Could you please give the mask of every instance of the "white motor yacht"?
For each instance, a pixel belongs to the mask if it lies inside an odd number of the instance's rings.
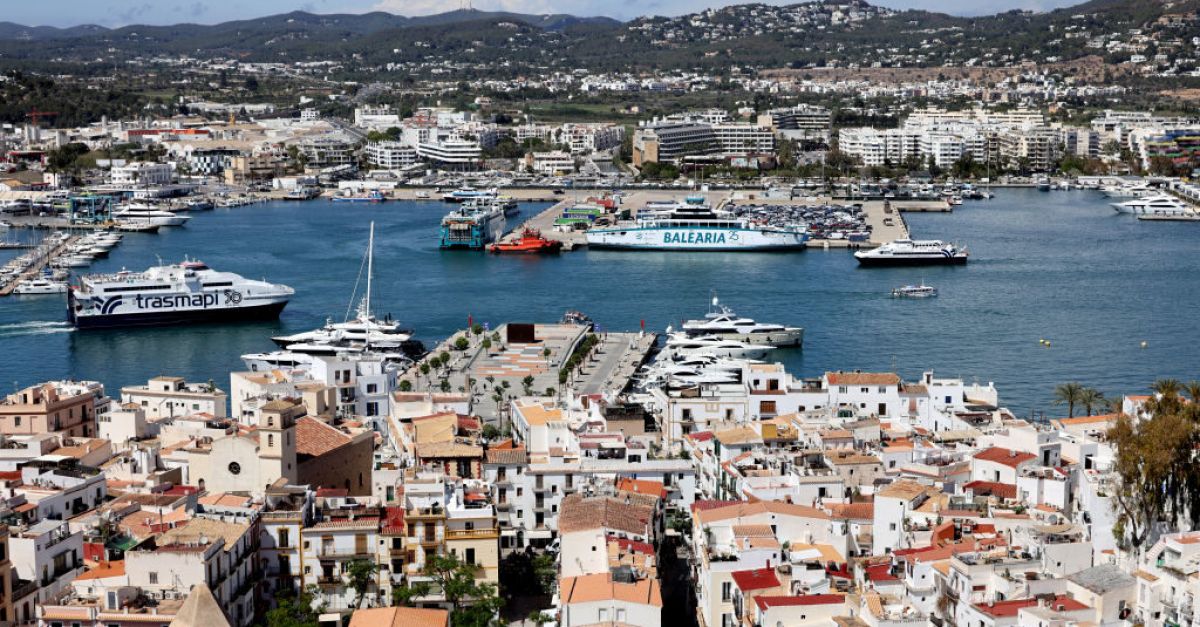
[[[760,345],[754,345],[739,341],[715,336],[690,337],[682,332],[668,336],[664,351],[673,356],[702,356],[725,357],[739,359],[759,359],[774,348],[770,346]]]
[[[42,277],[25,280],[18,284],[13,291],[14,294],[21,295],[39,295],[62,294],[67,292],[67,284],[63,282],[55,281]]]
[[[1139,215],[1183,215],[1192,213],[1196,211],[1191,205],[1173,196],[1166,194],[1157,194],[1152,196],[1145,196],[1118,203],[1113,203],[1112,207],[1118,212]]]
[[[191,217],[178,214],[164,210],[150,204],[132,203],[113,213],[113,217],[119,222],[140,223],[155,226],[183,226]]]
[[[760,323],[750,318],[737,316],[730,308],[720,304],[718,297],[714,296],[712,300],[712,308],[703,319],[689,320],[683,322],[682,327],[683,332],[690,337],[715,336],[751,344],[779,347],[792,346],[801,346],[803,342],[804,329],[799,327],[787,327],[783,325],[771,323]]]

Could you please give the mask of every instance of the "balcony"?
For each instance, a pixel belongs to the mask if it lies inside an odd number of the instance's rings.
[[[317,585],[322,588],[334,588],[343,586],[344,584],[340,576],[335,576],[327,577],[323,576],[317,578]]]
[[[495,506],[498,511],[510,511],[512,506],[510,502],[498,502]]]
[[[406,510],[406,518],[410,520],[433,520],[440,519],[445,517],[445,510],[439,507],[437,508],[413,508]]]
[[[497,529],[492,528],[490,529],[459,530],[447,530],[446,535],[446,540],[486,539],[492,539],[497,538],[499,534]]]
[[[351,548],[347,547],[327,546],[323,546],[318,549],[318,557],[325,559],[347,558],[368,557],[372,555],[372,550],[368,547],[357,547]]]
[[[532,489],[536,493],[545,493],[551,490],[551,486],[543,485],[537,485]]]

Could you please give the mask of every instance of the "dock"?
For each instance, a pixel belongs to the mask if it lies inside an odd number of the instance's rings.
[[[1191,213],[1167,214],[1139,214],[1136,216],[1138,220],[1151,221],[1195,222],[1200,221],[1200,212],[1193,212]]]
[[[68,238],[44,255],[39,256],[18,275],[0,287],[0,297],[9,296],[22,281],[36,277],[50,262],[79,240],[79,235]]]

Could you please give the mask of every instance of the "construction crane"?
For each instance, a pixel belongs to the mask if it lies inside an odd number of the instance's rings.
[[[53,117],[59,115],[59,112],[43,111],[39,111],[35,109],[30,111],[26,116],[26,117],[31,119],[34,126],[39,126],[40,119],[46,117]]]

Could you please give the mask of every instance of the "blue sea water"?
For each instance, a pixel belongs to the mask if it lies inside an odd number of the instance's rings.
[[[92,265],[93,272],[140,268],[196,256],[218,269],[292,285],[298,292],[278,322],[77,332],[64,325],[65,303],[62,297],[14,297],[0,300],[0,392],[50,378],[101,379],[111,390],[165,373],[228,386],[228,372],[242,368],[239,354],[273,349],[270,335],[309,329],[346,314],[372,220],[377,232],[375,311],[394,315],[429,343],[443,338],[468,322],[557,321],[566,309],[581,309],[609,330],[659,329],[705,312],[712,290],[743,315],[807,328],[804,350],[779,350],[774,356],[796,374],[813,377],[829,369],[896,370],[909,379],[930,368],[938,375],[997,383],[1002,403],[1021,414],[1062,411],[1050,404],[1054,384],[1074,379],[1112,394],[1140,392],[1157,377],[1200,378],[1200,333],[1194,315],[1200,308],[1200,223],[1145,223],[1112,211],[1099,193],[998,190],[995,200],[965,203],[950,214],[907,214],[914,237],[953,240],[969,246],[973,257],[966,267],[862,270],[845,250],[774,254],[579,251],[548,258],[504,257],[437,249],[437,225],[448,206],[434,202],[395,202],[378,205],[327,202],[279,203],[195,213],[188,226],[151,235],[129,234],[111,256]],[[898,300],[888,296],[894,286],[923,281],[941,290],[936,299]],[[526,205],[525,213],[546,205]]]

